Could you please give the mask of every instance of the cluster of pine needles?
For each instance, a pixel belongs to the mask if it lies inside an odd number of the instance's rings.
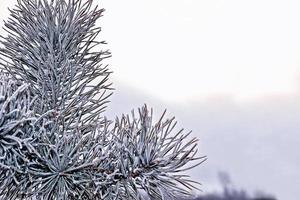
[[[97,39],[102,29],[95,24],[105,10],[97,8],[91,0],[17,0],[15,7],[10,10],[10,16],[4,23],[5,36],[1,36],[0,61],[1,68],[0,77],[0,199],[25,200],[65,200],[80,199],[93,200],[143,199],[145,195],[154,200],[189,195],[191,191],[198,188],[197,184],[184,172],[204,162],[205,157],[197,157],[197,138],[189,139],[191,134],[176,128],[175,118],[166,119],[165,112],[157,122],[152,122],[152,110],[144,106],[138,109],[137,114],[124,115],[114,120],[108,120],[103,115],[112,92],[111,84],[108,79],[111,73],[104,61],[111,56],[109,50],[101,50],[106,43]]]

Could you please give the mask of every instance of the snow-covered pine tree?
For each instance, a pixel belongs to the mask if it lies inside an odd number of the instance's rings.
[[[111,94],[111,85],[108,81],[110,73],[104,60],[112,55],[108,50],[98,50],[106,43],[97,39],[102,28],[96,26],[96,21],[101,17],[104,10],[94,6],[92,0],[17,0],[16,6],[10,10],[10,18],[4,23],[5,36],[1,36],[1,54],[0,99],[0,199],[36,200],[101,199],[143,199],[142,193],[153,199],[163,199],[167,197],[185,196],[190,194],[191,190],[197,189],[197,183],[190,179],[184,172],[202,163],[206,157],[197,157],[197,139],[188,139],[190,135],[182,130],[176,131],[174,118],[164,119],[165,112],[157,123],[152,123],[152,111],[145,106],[137,110],[139,115],[124,115],[114,121],[108,120],[102,115]]]

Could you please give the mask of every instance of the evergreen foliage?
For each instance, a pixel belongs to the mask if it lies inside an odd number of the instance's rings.
[[[202,163],[206,157],[197,157],[197,139],[188,139],[190,134],[182,130],[176,131],[175,118],[165,119],[165,112],[156,124],[152,122],[152,111],[145,106],[139,109],[137,116],[124,115],[114,121],[107,120],[102,114],[106,107],[112,88],[108,80],[111,73],[103,60],[112,56],[108,50],[100,50],[106,42],[97,40],[102,28],[96,26],[96,22],[102,15],[104,10],[94,6],[92,0],[17,0],[17,4],[10,12],[10,16],[4,26],[7,36],[1,36],[0,56],[2,69],[0,80],[0,199],[49,200],[88,199],[143,199],[142,192],[146,193],[151,199],[164,199],[164,197],[188,196],[193,189],[197,189],[197,183],[190,179],[184,172]]]

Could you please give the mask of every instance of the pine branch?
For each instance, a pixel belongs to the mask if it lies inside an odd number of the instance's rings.
[[[1,64],[5,70],[11,74],[15,79],[23,81],[30,84],[31,91],[39,97],[40,115],[52,109],[56,113],[52,118],[58,118],[65,130],[69,130],[80,125],[83,132],[94,122],[99,118],[99,114],[105,110],[107,99],[110,95],[107,91],[111,89],[108,79],[110,72],[102,61],[110,56],[109,51],[105,51],[99,50],[105,42],[95,40],[102,30],[96,26],[96,21],[101,17],[104,10],[92,7],[92,1],[70,0],[43,1],[39,0],[18,0],[17,6],[11,10],[10,18],[5,23],[5,29],[8,35],[2,38],[1,42],[4,47],[0,49],[2,60]]]
[[[22,171],[21,167],[27,160],[25,155],[30,153],[32,150],[31,142],[33,141],[32,129],[33,130],[32,122],[35,121],[33,110],[34,99],[29,92],[27,84],[21,84],[20,82],[12,81],[8,75],[2,72],[0,76],[0,198],[3,193],[9,193],[8,185],[14,185],[20,181],[22,176]]]
[[[183,195],[188,196],[192,190],[197,189],[197,182],[190,180],[189,176],[180,174],[199,165],[205,161],[207,157],[197,157],[197,139],[186,140],[190,133],[183,133],[183,129],[175,132],[176,125],[175,118],[164,120],[165,111],[157,123],[152,124],[152,109],[150,113],[146,106],[139,109],[139,117],[136,119],[133,111],[132,118],[124,115],[121,119],[117,119],[113,131],[114,136],[112,140],[115,144],[115,154],[119,159],[118,163],[119,173],[119,177],[125,180],[127,187],[139,188],[145,191],[152,199],[161,199],[165,196],[172,198]],[[194,161],[194,165],[190,164]]]
[[[145,106],[140,109],[138,118],[126,116],[116,120],[113,126],[111,121],[102,118],[101,114],[106,107],[111,88],[108,79],[111,72],[102,61],[110,56],[109,51],[98,50],[105,42],[96,40],[101,31],[95,22],[102,16],[103,10],[93,6],[92,0],[18,0],[15,8],[10,10],[11,16],[5,24],[6,36],[0,36],[0,64],[5,72],[0,72],[0,199],[33,200],[64,200],[85,199],[108,200],[143,199],[141,193],[146,192],[151,199],[173,198],[178,195],[188,196],[191,190],[197,189],[197,183],[184,173],[205,161],[206,157],[197,157],[197,138],[189,139],[190,133],[186,133],[182,130],[176,131],[175,119],[164,119],[165,112],[157,123],[152,123],[152,113]]]

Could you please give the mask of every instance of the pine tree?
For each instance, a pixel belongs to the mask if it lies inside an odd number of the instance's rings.
[[[146,194],[152,199],[161,199],[165,197],[188,196],[193,189],[198,189],[197,183],[189,178],[184,172],[202,163],[206,157],[197,157],[197,138],[188,139],[190,134],[183,131],[175,131],[176,122],[174,118],[164,119],[165,112],[157,123],[152,123],[152,110],[144,106],[138,109],[138,115],[125,115],[113,121],[106,119],[103,115],[112,92],[111,84],[108,79],[111,73],[104,61],[111,56],[109,50],[101,50],[106,43],[97,39],[102,29],[96,26],[96,22],[102,15],[104,10],[94,6],[92,0],[17,0],[16,6],[10,10],[10,16],[4,25],[6,35],[1,37],[0,60],[1,58],[0,96],[0,199],[48,200],[87,199],[144,199],[142,194]]]

